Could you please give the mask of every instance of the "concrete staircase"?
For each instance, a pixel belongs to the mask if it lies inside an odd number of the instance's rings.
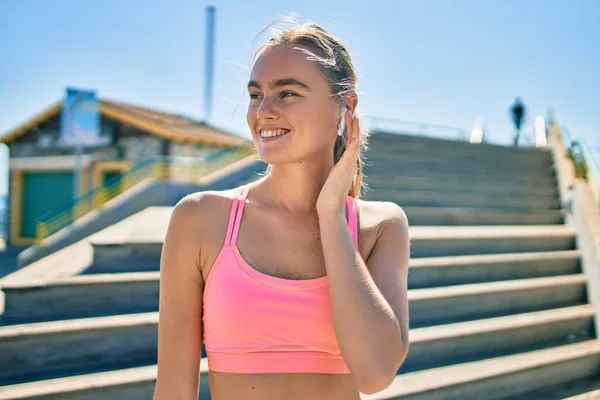
[[[588,399],[600,397],[600,343],[594,330],[594,310],[586,298],[587,280],[580,267],[580,258],[575,231],[564,225],[550,153],[543,150],[507,148],[376,133],[372,138],[365,171],[371,191],[364,196],[368,200],[395,201],[406,210],[411,226],[411,266],[409,276],[411,350],[394,383],[386,390],[363,399]],[[155,384],[160,250],[172,207],[151,207],[89,237],[93,259],[80,274],[38,280],[32,279],[3,285],[5,308],[0,329],[0,399],[151,399]],[[205,358],[201,364],[201,399],[209,399],[208,366]]]

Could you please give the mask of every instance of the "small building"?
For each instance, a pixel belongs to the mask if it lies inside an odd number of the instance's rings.
[[[106,145],[91,147],[83,147],[79,183],[79,193],[85,193],[111,180],[149,157],[170,156],[204,157],[229,147],[252,146],[250,140],[188,117],[115,101],[99,99],[97,103],[100,137],[104,139]],[[28,246],[34,243],[36,235],[36,220],[41,216],[73,200],[76,171],[76,158],[74,149],[59,145],[62,109],[64,101],[62,99],[14,129],[0,137],[0,141],[9,147],[9,176],[7,214],[7,246]]]

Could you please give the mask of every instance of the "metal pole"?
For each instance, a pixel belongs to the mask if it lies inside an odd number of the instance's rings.
[[[81,178],[80,180],[82,165],[82,160],[83,150],[82,146],[79,142],[76,146],[76,163],[74,175],[73,195],[73,199],[77,198],[81,195],[80,190],[80,184]]]
[[[80,194],[79,192],[80,172],[81,154],[82,150],[81,145],[77,140],[75,148],[75,165],[73,183],[73,199],[78,198]],[[71,112],[69,112],[70,117],[69,126],[69,135],[71,136],[71,140],[75,139],[74,135],[73,126],[73,117]],[[72,109],[80,100],[81,96],[80,98],[74,101],[71,107]]]
[[[83,150],[81,142],[79,140],[76,142],[75,155],[75,165],[73,187],[73,199],[80,197],[80,180],[82,165],[82,160]],[[68,133],[72,141],[74,138],[73,125],[72,123],[73,117],[71,112],[68,113],[69,117],[70,117],[68,125],[69,129]],[[83,100],[83,95],[81,95],[77,98],[76,98],[70,106],[71,109],[78,103]]]
[[[205,108],[204,117],[206,121],[211,120],[212,106],[212,93],[214,66],[214,58],[215,22],[216,6],[209,6],[206,10],[207,20],[206,43],[205,74],[205,85],[204,106]]]

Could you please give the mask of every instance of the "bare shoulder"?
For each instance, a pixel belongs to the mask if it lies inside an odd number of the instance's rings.
[[[176,204],[173,210],[173,214],[181,214],[186,217],[194,219],[196,221],[208,221],[222,210],[230,208],[233,199],[239,191],[239,187],[231,189],[219,191],[201,191],[192,193],[185,196]]]
[[[361,228],[374,229],[379,232],[381,231],[390,225],[398,224],[402,226],[408,227],[408,219],[402,207],[393,202],[383,201],[375,201],[357,200],[357,206],[359,210],[359,217],[361,220]]]
[[[230,189],[218,191],[200,191],[189,194],[182,198],[175,206],[172,213],[172,220],[181,220],[181,229],[187,231],[187,238],[194,241],[201,254],[199,262],[203,271],[206,265],[212,265],[213,258],[218,253],[226,235],[227,226],[233,200],[240,192],[240,187]]]

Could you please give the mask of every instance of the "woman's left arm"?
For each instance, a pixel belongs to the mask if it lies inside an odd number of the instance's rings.
[[[407,355],[409,347],[409,315],[407,289],[407,282],[410,253],[409,231],[407,218],[403,210],[395,203],[382,203],[389,207],[388,217],[381,225],[375,245],[365,264],[355,245],[347,225],[344,211],[329,209],[319,212],[320,231],[327,272],[334,326],[341,352],[362,393],[376,393],[390,385]]]

